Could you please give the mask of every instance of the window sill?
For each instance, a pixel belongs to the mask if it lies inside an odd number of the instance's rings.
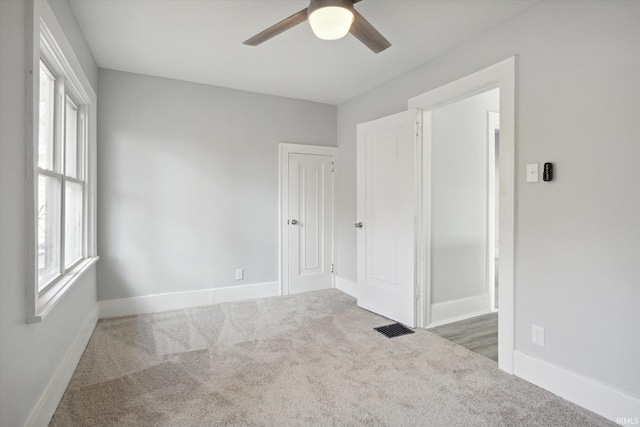
[[[100,258],[98,256],[86,259],[78,264],[74,269],[68,272],[36,297],[35,306],[35,314],[27,317],[27,323],[39,323],[43,321],[45,317],[49,314],[58,303],[97,261]]]

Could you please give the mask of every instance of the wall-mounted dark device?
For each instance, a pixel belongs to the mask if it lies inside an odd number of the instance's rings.
[[[553,164],[551,163],[546,163],[544,164],[543,175],[543,179],[545,182],[552,181],[553,179]]]

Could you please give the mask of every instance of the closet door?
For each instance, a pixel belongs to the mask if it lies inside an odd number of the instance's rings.
[[[289,294],[329,288],[333,286],[332,260],[333,236],[333,187],[332,156],[301,154],[289,154],[289,210],[288,214],[289,242]]]

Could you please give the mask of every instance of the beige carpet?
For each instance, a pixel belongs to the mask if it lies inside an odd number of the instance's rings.
[[[470,426],[600,426],[614,424],[522,380],[499,371],[494,362],[424,330],[417,330],[415,334],[388,339],[371,328],[391,323],[386,319],[356,307],[355,300],[336,290],[311,293],[100,321],[52,420],[51,426],[101,426],[318,425]]]

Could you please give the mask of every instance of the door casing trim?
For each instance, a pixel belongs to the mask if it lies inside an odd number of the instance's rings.
[[[279,211],[278,218],[279,240],[279,271],[280,295],[289,295],[289,256],[288,222],[289,200],[289,154],[302,154],[331,156],[335,166],[335,159],[338,151],[338,147],[312,145],[288,143],[279,143]],[[332,193],[334,200],[331,219],[333,225],[332,229],[331,242],[332,263],[335,263],[335,176],[332,176]],[[332,276],[332,287],[335,287],[335,272]]]

